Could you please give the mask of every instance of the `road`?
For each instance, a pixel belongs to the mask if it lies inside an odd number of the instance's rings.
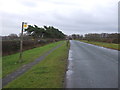
[[[117,88],[118,86],[118,51],[116,50],[109,49],[101,47],[98,46],[85,43],[79,41],[71,40],[70,42],[71,46],[70,47],[69,56],[68,61],[69,59],[68,69],[66,79],[66,88]]]

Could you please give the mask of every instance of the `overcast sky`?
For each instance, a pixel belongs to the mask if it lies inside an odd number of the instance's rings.
[[[41,27],[44,25],[51,26],[53,26],[59,29],[64,33],[68,35],[75,33],[76,34],[95,33],[100,33],[107,32],[109,33],[118,32],[118,24],[117,26],[118,18],[118,1],[120,0],[0,0],[0,21],[2,21],[2,31],[1,35],[7,35],[13,33],[19,34],[21,30],[21,23],[22,21],[26,21],[29,24],[33,25],[35,24]]]

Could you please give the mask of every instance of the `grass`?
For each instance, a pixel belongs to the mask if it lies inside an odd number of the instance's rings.
[[[83,40],[79,40],[83,42],[92,44],[104,47],[113,49],[118,50],[120,50],[120,47],[119,49],[120,45],[120,44],[109,43],[99,42],[91,41]]]
[[[0,78],[2,78],[2,57],[0,57]]]
[[[27,72],[21,76],[19,77],[15,80],[8,84],[5,88],[63,88],[64,74],[65,76],[66,67],[67,63],[68,49],[66,46],[66,43],[63,44],[63,45],[54,51],[50,54],[43,60],[41,62],[34,66]]]
[[[59,44],[63,42],[64,41],[60,41],[60,42],[53,43],[40,47],[28,50],[24,51],[23,54],[23,60],[25,60],[21,63],[16,63],[19,59],[19,53],[15,54],[14,54],[7,56],[2,57],[2,67],[3,65],[2,70],[2,77],[4,77],[8,74],[12,72],[13,72],[19,68],[23,65],[29,63],[33,61],[37,58],[42,55],[46,52],[48,51]]]

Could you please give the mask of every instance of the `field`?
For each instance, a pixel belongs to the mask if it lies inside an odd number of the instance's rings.
[[[119,49],[120,45],[119,44],[109,43],[99,42],[91,41],[83,40],[79,40],[86,43],[87,43],[96,45],[104,47],[113,49],[118,50],[120,50],[120,47]]]
[[[33,61],[37,58],[43,55],[43,54],[51,49],[56,46],[63,42],[64,41],[59,41],[61,42],[58,42],[50,44],[40,47],[28,50],[24,51],[23,54],[23,62],[21,63],[16,63],[19,59],[19,53],[14,54],[7,56],[2,57],[2,67],[3,65],[2,69],[3,73],[2,71],[2,77],[4,77],[8,74],[16,70],[23,65],[29,63]]]
[[[66,44],[64,41],[64,44],[60,47],[54,51],[45,58],[45,60],[43,60],[32,68],[27,72],[26,73],[19,77],[15,80],[7,85],[5,88],[63,88],[64,77],[66,69],[68,53],[68,47],[67,49]],[[55,45],[58,44],[57,42]],[[61,43],[60,41],[59,43]]]

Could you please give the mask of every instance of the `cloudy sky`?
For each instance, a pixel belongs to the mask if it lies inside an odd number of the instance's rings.
[[[95,33],[100,33],[107,32],[109,33],[118,32],[117,26],[118,18],[118,1],[120,0],[0,0],[0,19],[2,28],[0,28],[2,31],[1,35],[8,35],[12,33],[14,33],[19,34],[21,30],[21,22],[24,21],[28,23],[29,24],[33,25],[35,24],[41,27],[44,25],[51,26],[53,26],[60,29],[62,32],[68,35],[75,33],[76,34]]]

